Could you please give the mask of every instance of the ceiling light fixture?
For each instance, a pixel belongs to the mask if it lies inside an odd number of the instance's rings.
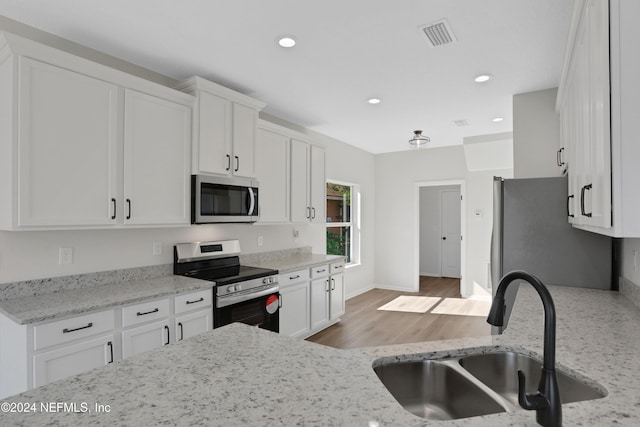
[[[411,138],[408,142],[411,144],[416,146],[416,148],[419,148],[425,145],[430,142],[430,138],[422,135],[422,130],[416,130],[415,129],[413,138]]]
[[[492,119],[492,122],[496,123],[499,122],[503,121],[504,119],[501,117],[496,117]]]
[[[368,103],[371,104],[378,104],[382,101],[378,98],[370,98],[369,100],[368,98]]]
[[[291,37],[287,36],[283,37],[278,40],[278,44],[282,47],[286,48],[290,48],[296,45],[296,40]]]
[[[481,74],[477,76],[476,76],[474,80],[479,83],[481,83],[489,81],[492,77],[492,75],[490,74]]]

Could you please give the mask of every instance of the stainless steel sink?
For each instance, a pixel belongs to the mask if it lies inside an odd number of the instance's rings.
[[[447,420],[521,410],[518,401],[518,370],[523,370],[527,379],[527,392],[532,393],[536,391],[542,365],[539,359],[521,353],[510,351],[496,351],[489,353],[480,353],[456,358],[426,359],[398,361],[397,358],[380,359],[374,362],[374,371],[392,396],[407,410],[417,416],[434,420]],[[565,372],[556,369],[560,395],[562,403],[567,403],[601,398],[607,395],[603,387],[590,385],[572,377]]]
[[[403,362],[377,366],[374,370],[382,382],[397,401],[406,409],[415,415],[425,418],[437,420],[448,420],[504,412],[506,410],[469,379],[455,369],[445,364],[430,360],[412,362]]]
[[[498,352],[496,353],[478,354],[460,358],[459,362],[461,366],[494,391],[515,405],[518,405],[518,384],[517,371],[521,370],[525,373],[527,380],[526,389],[527,393],[535,393],[537,389],[542,363],[534,358],[520,353],[512,352]],[[556,369],[559,392],[562,403],[566,403],[603,398],[606,394],[599,390],[567,375],[561,370]]]

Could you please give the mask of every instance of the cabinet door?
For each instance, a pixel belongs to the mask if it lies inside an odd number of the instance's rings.
[[[176,317],[175,321],[176,341],[180,341],[211,330],[213,325],[212,322],[213,308],[209,306],[209,308],[192,313]]]
[[[190,180],[189,167],[191,112],[189,107],[173,102],[131,90],[126,90],[125,98],[124,169],[124,219],[127,224],[190,224],[189,190]]]
[[[252,178],[256,177],[255,162],[256,132],[256,125],[258,118],[258,111],[240,104],[233,103],[233,175]]]
[[[135,355],[169,344],[170,340],[170,331],[167,321],[161,321],[129,329],[122,332],[122,345],[123,359]]]
[[[21,57],[19,61],[19,173],[18,180],[19,226],[67,226],[102,225],[114,223],[114,204],[117,197],[118,87],[112,84],[34,60]]]
[[[103,366],[113,361],[113,335],[108,335],[102,337],[89,340],[76,344],[67,346],[56,350],[50,351],[34,356],[34,387],[38,387],[57,380],[82,373],[98,367]]]
[[[288,336],[302,336],[310,331],[310,307],[309,282],[289,286],[280,290],[282,305],[279,312],[280,314],[279,321],[280,329],[279,333]]]
[[[230,174],[232,165],[232,118],[231,101],[203,91],[199,91],[199,116],[197,120],[197,149],[194,149],[194,164],[193,173],[205,173]]]
[[[320,328],[327,324],[329,319],[329,278],[327,277],[322,279],[318,279],[311,282],[311,329],[315,330]]]
[[[325,164],[325,149],[315,146],[310,146],[310,195],[311,217],[312,222],[317,223],[326,223],[326,199],[325,195],[326,191]]]
[[[256,147],[256,177],[260,185],[260,222],[268,222],[272,223],[289,221],[289,137],[258,128]]]
[[[345,297],[344,274],[338,274],[336,275],[332,275],[330,279],[331,284],[330,307],[330,319],[331,321],[335,320],[345,313]]]
[[[290,166],[291,174],[290,180],[291,184],[291,196],[290,200],[291,206],[291,222],[308,222],[311,215],[311,211],[308,197],[309,179],[309,170],[308,157],[309,145],[303,142],[291,139],[291,168]]]

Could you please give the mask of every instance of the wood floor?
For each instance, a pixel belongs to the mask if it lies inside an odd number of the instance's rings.
[[[379,289],[375,289],[349,299],[346,303],[346,312],[342,317],[340,322],[308,338],[309,341],[337,348],[354,348],[427,341],[490,335],[490,326],[486,321],[486,317],[420,313],[413,313],[377,310],[377,308],[401,295],[413,295],[450,298],[460,298],[458,279],[420,276],[420,291],[416,293],[409,293]]]

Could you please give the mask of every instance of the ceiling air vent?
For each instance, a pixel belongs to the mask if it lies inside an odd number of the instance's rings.
[[[461,120],[455,120],[454,122],[457,126],[461,127],[465,126],[469,126],[469,124],[467,120],[463,119]]]
[[[430,47],[437,47],[456,42],[457,40],[447,20],[443,18],[442,20],[425,25],[419,27],[419,31],[426,40]]]

